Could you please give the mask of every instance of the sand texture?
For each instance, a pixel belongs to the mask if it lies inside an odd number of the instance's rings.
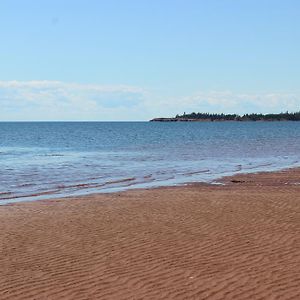
[[[241,175],[223,180],[227,185],[217,186],[197,184],[192,186],[129,191],[118,194],[97,195],[67,200],[42,201],[0,206],[0,299],[144,299],[300,299],[300,169],[253,175]]]

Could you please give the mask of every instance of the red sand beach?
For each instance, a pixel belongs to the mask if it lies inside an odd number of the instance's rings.
[[[223,179],[224,185],[213,185],[197,184],[181,187],[172,187],[147,190],[135,190],[119,193],[96,195],[67,199],[22,203],[0,207],[0,299],[194,299],[300,299],[300,169],[293,169],[279,172],[237,176]]]

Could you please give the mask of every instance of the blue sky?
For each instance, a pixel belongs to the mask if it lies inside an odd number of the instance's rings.
[[[112,0],[108,1],[44,0],[2,0],[0,4],[0,36],[1,40],[0,55],[0,120],[145,120],[158,116],[171,116],[184,111],[227,112],[241,113],[250,112],[272,112],[300,110],[300,2],[295,0],[161,0]]]

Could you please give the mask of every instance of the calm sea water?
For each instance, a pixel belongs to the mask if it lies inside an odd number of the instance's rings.
[[[0,123],[0,203],[6,203],[63,196],[80,195],[89,193],[118,191],[130,188],[139,188],[180,184],[188,182],[211,182],[223,176],[243,172],[269,171],[300,165],[300,122],[278,122],[268,123],[260,122],[190,123],[111,122],[79,123],[64,122],[59,123],[41,122],[43,123]]]

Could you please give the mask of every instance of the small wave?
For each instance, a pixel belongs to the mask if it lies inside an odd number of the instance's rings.
[[[158,178],[153,181],[158,182],[167,182],[168,180],[172,180],[176,178],[174,175],[173,176],[169,176],[161,179],[159,178]]]
[[[130,177],[132,178],[127,178],[118,180],[110,181],[105,182],[105,184],[115,184],[119,183],[128,182],[136,180],[136,178],[134,177]]]
[[[248,165],[251,165],[251,167],[247,166],[244,167],[244,169],[255,169],[263,167],[268,167],[273,165],[273,163],[260,164],[254,165],[252,163]]]
[[[159,175],[164,175],[168,173],[165,171],[157,171],[156,174]]]
[[[205,170],[196,171],[192,172],[184,173],[184,175],[194,175],[198,174],[207,173],[211,171],[208,169]]]
[[[82,183],[78,184],[66,185],[62,184],[57,186],[58,189],[62,189],[77,188],[88,188],[97,186],[101,186],[99,184],[95,183]]]
[[[26,184],[22,184],[15,186],[18,187],[29,187],[34,186],[37,184],[29,183],[24,183]]]
[[[103,176],[98,176],[96,177],[92,177],[86,179],[88,180],[95,180],[102,179],[105,177]]]
[[[56,186],[57,191],[62,192],[62,190],[75,189],[73,190],[89,189],[102,188],[106,188],[106,186],[118,184],[127,183],[131,183],[131,182],[136,180],[135,176],[131,178],[126,178],[118,180],[108,181],[107,181],[103,183],[95,183],[97,182],[88,183],[70,184],[71,185],[60,184]]]
[[[3,197],[0,198],[0,201],[3,200],[17,199],[28,198],[34,198],[36,197],[50,195],[55,194],[59,192],[59,190],[48,190],[50,191],[46,191],[37,193],[28,194],[18,195],[13,195],[13,193],[7,194],[7,196]],[[13,196],[8,196],[11,195]]]
[[[0,196],[5,195],[11,195],[13,193],[11,192],[0,192]]]

